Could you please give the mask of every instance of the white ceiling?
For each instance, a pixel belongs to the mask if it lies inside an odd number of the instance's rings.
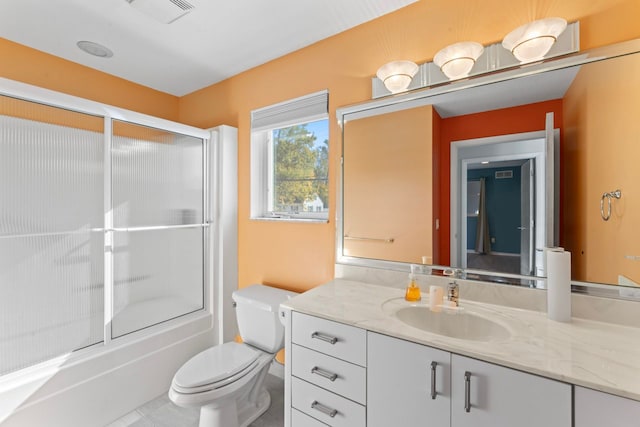
[[[0,2],[0,36],[7,39],[179,97],[207,86],[410,4],[418,0],[188,0],[195,8],[189,13],[170,24],[161,23],[133,7],[125,0],[15,0]],[[76,43],[81,40],[97,42],[114,51],[112,59],[94,57],[78,49]],[[171,0],[149,0],[167,3]]]

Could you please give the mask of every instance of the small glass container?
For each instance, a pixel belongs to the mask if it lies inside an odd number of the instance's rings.
[[[416,272],[417,266],[415,265],[411,265],[411,272],[409,276],[409,283],[406,289],[405,296],[405,300],[412,302],[420,301],[421,297],[420,288],[416,281],[415,270]]]

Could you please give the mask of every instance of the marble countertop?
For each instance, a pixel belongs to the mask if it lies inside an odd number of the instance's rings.
[[[630,327],[574,318],[570,323],[562,323],[549,320],[545,313],[477,302],[460,299],[460,305],[466,312],[493,320],[510,330],[510,338],[485,341],[476,341],[453,338],[424,331],[405,324],[393,315],[396,310],[413,304],[403,300],[404,290],[343,279],[337,279],[302,294],[282,304],[292,310],[347,324],[478,359],[554,379],[640,401],[640,328]],[[423,291],[421,304],[428,303],[428,296]]]

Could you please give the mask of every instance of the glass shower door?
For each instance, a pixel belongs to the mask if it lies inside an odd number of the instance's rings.
[[[7,97],[0,95],[0,375],[42,362],[103,341],[104,323],[104,292],[103,277],[104,229],[103,198],[104,122],[103,118]]]
[[[203,256],[205,232],[204,223],[204,147],[202,139],[121,121],[114,120],[111,163],[112,177],[113,249],[113,302],[112,339],[135,331],[204,308],[204,261]]]

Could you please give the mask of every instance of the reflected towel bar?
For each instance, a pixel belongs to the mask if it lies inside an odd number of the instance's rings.
[[[345,235],[344,238],[346,240],[368,241],[374,241],[386,243],[394,243],[395,238],[378,238],[358,237]]]

